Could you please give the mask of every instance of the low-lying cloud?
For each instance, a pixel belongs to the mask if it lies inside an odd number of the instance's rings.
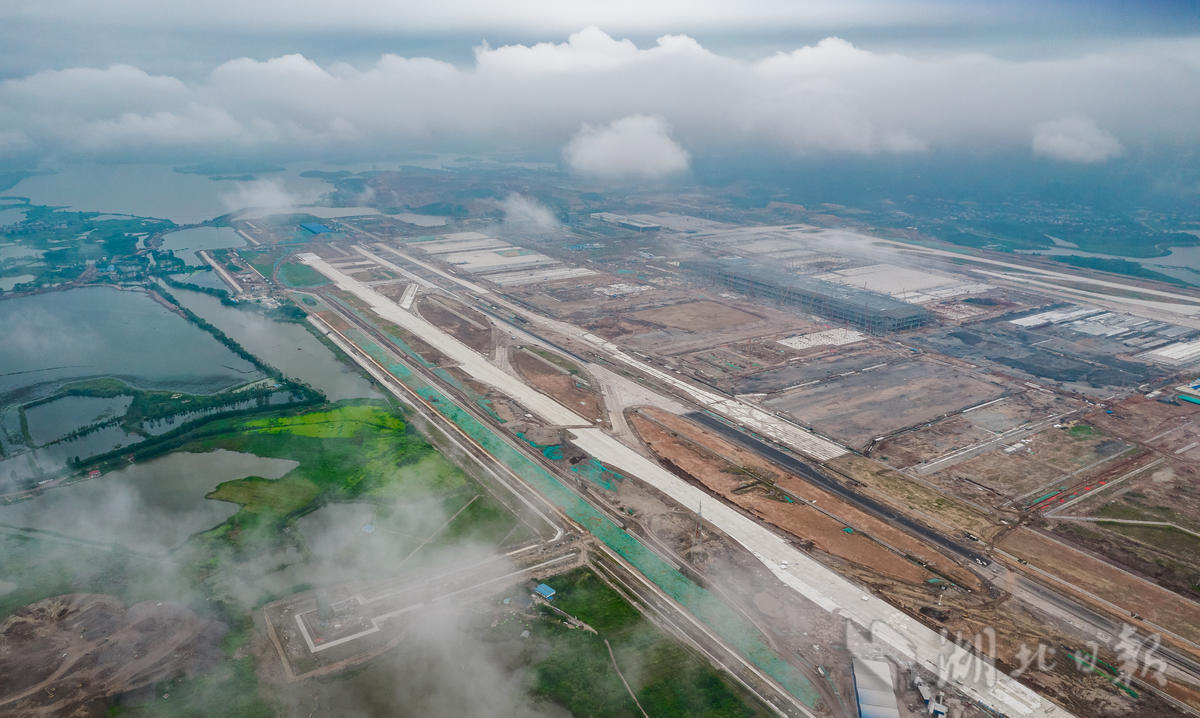
[[[242,216],[252,215],[263,216],[273,214],[289,214],[298,212],[303,205],[311,204],[319,198],[319,193],[313,192],[303,196],[290,190],[280,181],[271,179],[258,179],[254,180],[236,182],[232,190],[221,194],[220,199],[223,205],[231,212],[243,210]]]
[[[563,149],[563,156],[567,166],[578,172],[609,178],[628,178],[653,179],[679,173],[689,169],[690,154],[671,138],[669,125],[661,118],[642,115],[632,115],[603,126],[584,124]]]
[[[1032,149],[1035,156],[1066,162],[1091,164],[1103,162],[1123,154],[1125,148],[1112,134],[1100,128],[1090,119],[1078,117],[1070,117],[1039,124],[1035,129],[1032,144]]]
[[[504,199],[496,202],[503,213],[503,221],[507,230],[541,233],[550,232],[559,228],[560,224],[558,220],[550,209],[540,202],[530,197],[513,192]]]
[[[476,47],[473,64],[460,66],[432,58],[385,55],[366,68],[334,61],[323,65],[296,53],[265,60],[238,58],[221,64],[197,81],[153,74],[128,65],[46,71],[0,82],[0,159],[27,164],[53,159],[270,155],[282,159],[340,156],[379,157],[411,150],[502,150],[563,155],[570,167],[590,172],[650,176],[686,166],[685,155],[756,152],[802,155],[817,153],[876,155],[992,149],[1028,154],[1032,128],[1036,154],[1071,161],[1104,161],[1136,138],[1139,148],[1192,147],[1200,140],[1200,38],[1118,43],[1090,53],[1046,59],[1016,60],[965,52],[933,56],[871,51],[837,38],[751,60],[715,53],[687,35],[665,35],[645,48],[590,27],[559,42]],[[623,152],[603,158],[604,148],[648,148],[644,171]]]

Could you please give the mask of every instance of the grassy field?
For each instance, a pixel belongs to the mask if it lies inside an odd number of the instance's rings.
[[[385,402],[342,402],[305,411],[283,410],[264,416],[219,418],[194,431],[177,450],[195,452],[224,449],[298,461],[296,468],[275,481],[253,476],[222,483],[207,498],[237,503],[241,508],[225,522],[195,536],[167,556],[151,557],[38,532],[0,533],[6,577],[12,577],[0,595],[0,619],[19,607],[50,596],[78,592],[108,593],[131,603],[146,600],[170,600],[185,603],[204,616],[218,619],[232,628],[225,647],[228,658],[207,674],[163,683],[157,693],[170,693],[171,700],[114,707],[112,715],[271,715],[275,712],[259,700],[252,660],[244,658],[251,611],[268,600],[298,590],[312,560],[332,556],[327,535],[296,530],[300,519],[343,502],[374,509],[375,523],[398,531],[367,536],[352,526],[350,537],[360,536],[375,556],[403,556],[429,538],[427,550],[464,541],[526,542],[533,533],[464,472],[441,456]],[[349,575],[378,575],[379,563],[349,560],[344,567]],[[424,524],[414,523],[406,506],[418,506],[431,517]],[[401,529],[416,532],[417,536],[401,536]]]
[[[326,703],[332,711],[353,697],[379,708],[378,715],[394,714],[398,694],[413,691],[413,701],[433,685],[400,681],[425,659],[400,648],[363,667],[321,679],[319,700],[307,691],[261,683],[255,662],[253,611],[269,601],[312,587],[314,567],[336,561],[345,578],[376,578],[389,559],[468,542],[510,546],[530,540],[533,533],[475,481],[436,452],[387,403],[359,401],[213,421],[193,433],[179,449],[194,452],[224,449],[298,461],[293,469],[274,481],[252,476],[222,483],[207,498],[239,504],[238,513],[165,556],[153,558],[50,536],[0,534],[0,551],[20,584],[0,596],[0,615],[41,598],[71,592],[108,592],[130,603],[145,600],[171,600],[185,603],[202,616],[223,621],[230,629],[221,648],[225,658],[203,673],[160,682],[149,691],[116,701],[109,709],[110,716],[269,716]],[[644,708],[653,716],[756,716],[766,712],[725,676],[652,625],[591,571],[581,569],[550,580],[560,593],[556,606],[593,626],[600,634],[568,629],[556,615],[523,613],[532,635],[528,640],[502,635],[485,611],[467,622],[482,646],[508,646],[512,659],[497,664],[519,692],[537,705],[587,716],[640,716],[614,667],[604,640],[610,641],[616,660]],[[377,527],[370,535],[358,530],[363,519]]]
[[[321,274],[307,265],[288,262],[279,267],[279,278],[285,285],[298,288],[320,286],[328,283],[327,279]]]
[[[530,345],[525,347],[542,358],[560,367],[572,375],[577,375],[581,374],[581,370],[577,365],[565,358],[555,353],[535,345]]]
[[[238,503],[243,508],[228,521],[198,539],[242,549],[273,538],[298,518],[331,503],[346,502],[377,504],[380,520],[387,520],[391,506],[432,499],[440,503],[447,516],[463,507],[467,499],[477,494],[481,497],[448,526],[442,540],[456,538],[530,538],[525,531],[513,531],[518,524],[512,515],[457,467],[447,461],[384,404],[359,402],[305,412],[230,422],[227,431],[194,442],[183,448],[194,451],[225,449],[299,461],[300,465],[277,481],[250,477],[221,484],[208,498]]]
[[[645,712],[656,718],[675,716],[725,717],[769,715],[765,708],[752,701],[729,678],[718,673],[705,661],[662,633],[589,569],[579,569],[547,581],[558,591],[553,605],[595,628],[597,634],[567,628],[556,615],[546,611],[547,620],[533,626],[533,638],[548,645],[545,657],[533,667],[535,693],[563,706],[574,715],[602,717],[633,717],[641,715],[616,671],[604,640],[610,641],[617,663]]]
[[[1086,439],[1099,435],[1095,428],[1088,424],[1080,423],[1074,425],[1069,429],[1069,433],[1073,438],[1082,439]]]
[[[68,396],[105,397],[132,396],[132,402],[121,420],[122,427],[130,431],[141,431],[144,427],[142,422],[150,422],[186,413],[193,413],[225,408],[254,399],[264,398],[279,390],[273,380],[236,391],[228,391],[210,395],[196,395],[177,392],[138,389],[116,378],[96,378],[71,383],[64,386],[55,394],[27,405],[24,409]]]
[[[258,271],[263,276],[267,278],[272,277],[276,264],[284,255],[286,248],[271,248],[257,251],[243,250],[238,253],[244,260]]]

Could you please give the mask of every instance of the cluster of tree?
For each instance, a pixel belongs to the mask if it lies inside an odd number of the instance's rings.
[[[1095,257],[1076,255],[1061,255],[1052,257],[1057,261],[1075,266],[1118,274],[1149,279],[1167,283],[1184,284],[1181,280],[1166,274],[1149,269],[1139,263],[1123,259]]]
[[[217,424],[218,420],[246,416],[265,411],[274,411],[278,408],[264,404],[250,408],[234,409],[207,414],[181,424],[177,427],[160,435],[151,437],[133,446],[123,447],[82,460],[76,457],[75,468],[106,466],[113,467],[124,464],[127,457],[135,461],[142,461],[166,454],[187,443],[205,436],[223,433],[227,429]],[[325,397],[303,385],[299,385],[308,392],[300,395],[293,390],[292,395],[296,401],[293,407],[313,406],[323,403]]]
[[[70,441],[85,436],[94,432],[117,424],[121,421],[120,417],[114,417],[97,421],[87,425],[77,428],[61,437],[50,442],[47,445]]]
[[[252,364],[267,376],[276,380],[281,386],[297,392],[303,396],[312,396],[323,399],[323,395],[312,387],[300,381],[288,378],[276,369],[264,363],[217,327],[185,307],[172,295],[164,289],[158,288],[158,293],[174,306],[191,322],[200,328],[206,331],[237,355]]]
[[[202,293],[219,298],[225,303],[230,305],[237,304],[231,298],[230,293],[224,289],[203,286],[179,280],[166,273],[160,275],[161,279],[170,286],[175,288]]]

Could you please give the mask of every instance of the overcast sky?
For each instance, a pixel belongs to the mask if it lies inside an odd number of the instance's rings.
[[[0,1],[0,160],[9,165],[57,163],[89,158],[160,157],[168,160],[209,154],[324,157],[381,155],[424,149],[502,150],[553,156],[579,171],[646,176],[685,172],[692,157],[714,152],[882,155],[998,151],[1072,164],[1109,162],[1149,151],[1195,148],[1200,140],[1200,2],[1005,3],[964,0],[806,2],[791,0],[654,2],[650,0],[385,2],[380,0],[209,0],[204,3],[78,0]]]

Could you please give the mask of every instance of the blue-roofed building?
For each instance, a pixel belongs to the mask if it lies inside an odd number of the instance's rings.
[[[548,601],[552,601],[557,592],[554,589],[543,583],[536,586],[534,590],[536,594],[537,594]]]
[[[331,233],[333,230],[325,225],[317,223],[301,223],[299,226],[306,231],[310,232],[312,234],[317,235],[327,233]]]

